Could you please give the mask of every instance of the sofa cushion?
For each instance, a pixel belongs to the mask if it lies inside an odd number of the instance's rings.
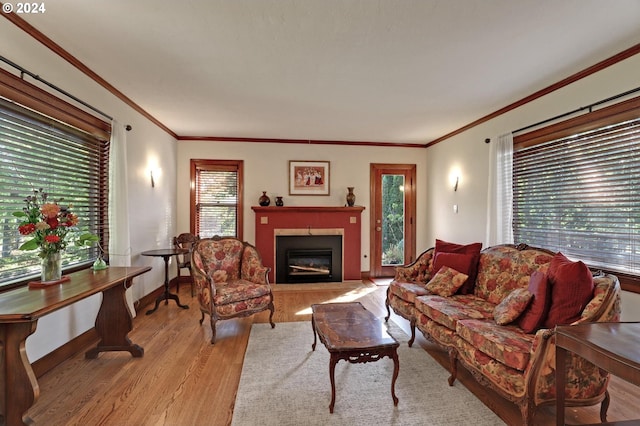
[[[447,266],[443,266],[426,285],[426,289],[432,293],[445,297],[452,296],[464,283],[467,279],[468,275]]]
[[[434,252],[434,263],[435,263],[435,257],[440,253],[448,253],[465,254],[474,256],[471,262],[471,266],[468,273],[468,279],[459,290],[459,294],[468,294],[473,292],[476,279],[479,256],[482,249],[482,243],[478,242],[465,245],[454,243],[436,239],[436,242]],[[434,272],[436,272],[440,269],[435,269],[435,265],[434,266]]]
[[[534,335],[524,333],[518,327],[513,325],[501,327],[497,327],[493,321],[471,319],[459,320],[455,329],[459,336],[476,348],[494,359],[507,366],[523,371],[529,363],[530,351],[534,339]]]
[[[426,289],[425,284],[417,283],[404,282],[392,281],[389,286],[389,292],[410,303],[414,303],[416,296],[418,296],[430,294],[430,292]]]
[[[528,287],[529,292],[533,294],[533,299],[525,311],[518,319],[518,324],[525,333],[533,333],[543,326],[545,320],[549,310],[551,298],[551,287],[546,274],[536,270],[531,276]]]
[[[496,324],[501,325],[505,325],[511,323],[523,313],[530,303],[533,295],[529,291],[528,289],[521,288],[513,291],[501,302],[496,307],[493,314]]]
[[[593,277],[587,266],[581,261],[572,262],[560,252],[555,255],[550,264],[549,269],[549,279],[552,285],[551,294],[551,304],[545,324],[545,328],[551,328],[561,324],[570,324],[579,319],[582,311],[591,299],[593,295]]]
[[[456,330],[456,324],[458,320],[472,318],[479,319],[492,318],[494,306],[480,299],[470,295],[464,295],[459,298],[444,297],[436,295],[429,295],[416,297],[415,307],[416,311],[420,312],[436,322],[452,330]]]

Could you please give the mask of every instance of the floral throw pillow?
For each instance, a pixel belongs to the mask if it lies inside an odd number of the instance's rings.
[[[493,313],[495,322],[499,325],[505,325],[511,323],[521,315],[525,311],[532,299],[533,295],[527,288],[519,288],[514,290],[494,308],[494,312]]]
[[[460,272],[447,266],[442,266],[440,269],[427,284],[426,287],[431,293],[444,297],[449,297],[456,293],[457,290],[466,282],[468,275]]]

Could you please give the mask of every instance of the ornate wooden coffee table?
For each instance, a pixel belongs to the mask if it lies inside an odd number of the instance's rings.
[[[399,370],[399,362],[397,354],[398,342],[386,332],[386,328],[381,321],[358,302],[352,303],[340,303],[318,304],[312,305],[312,325],[314,333],[314,341],[311,349],[315,351],[317,335],[330,353],[331,402],[329,408],[332,414],[335,402],[335,366],[339,360],[345,360],[351,363],[364,363],[376,361],[386,356],[392,359],[394,363],[394,370],[390,389],[395,407],[398,403],[398,399],[395,394],[395,384]]]

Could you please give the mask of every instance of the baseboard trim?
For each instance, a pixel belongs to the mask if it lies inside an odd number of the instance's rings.
[[[58,348],[34,362],[32,365],[33,370],[37,378],[39,378],[52,369],[78,353],[98,343],[99,337],[94,327],[93,328],[85,332]]]
[[[58,348],[32,363],[32,368],[37,378],[39,378],[49,371],[68,359],[92,346],[96,345],[99,341],[99,337],[94,327],[74,338]],[[136,315],[142,314],[146,307],[151,304],[164,292],[164,286],[162,286],[135,302]],[[175,278],[170,281],[170,288],[175,288],[176,279]]]

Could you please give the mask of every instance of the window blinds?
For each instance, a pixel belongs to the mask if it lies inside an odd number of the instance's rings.
[[[200,168],[196,169],[196,203],[195,231],[202,239],[214,236],[237,236],[238,204],[238,173],[235,167],[215,167]]]
[[[72,205],[72,212],[79,217],[79,229],[97,234],[102,237],[102,245],[106,248],[107,228],[108,164],[108,142],[99,140],[90,135],[11,103],[0,99],[0,225],[2,229],[2,238],[0,242],[0,285],[18,281],[40,271],[40,259],[35,251],[21,252],[16,249],[29,237],[22,237],[18,231],[19,219],[12,216],[12,212],[22,210],[25,205],[24,200],[34,189],[43,188],[51,200],[63,198],[61,204]],[[97,256],[98,247],[80,248],[70,244],[63,255],[63,267],[91,261]]]
[[[514,153],[514,234],[516,242],[561,251],[568,256],[578,258],[595,267],[634,274],[640,273],[640,119],[636,118],[517,150]]]

